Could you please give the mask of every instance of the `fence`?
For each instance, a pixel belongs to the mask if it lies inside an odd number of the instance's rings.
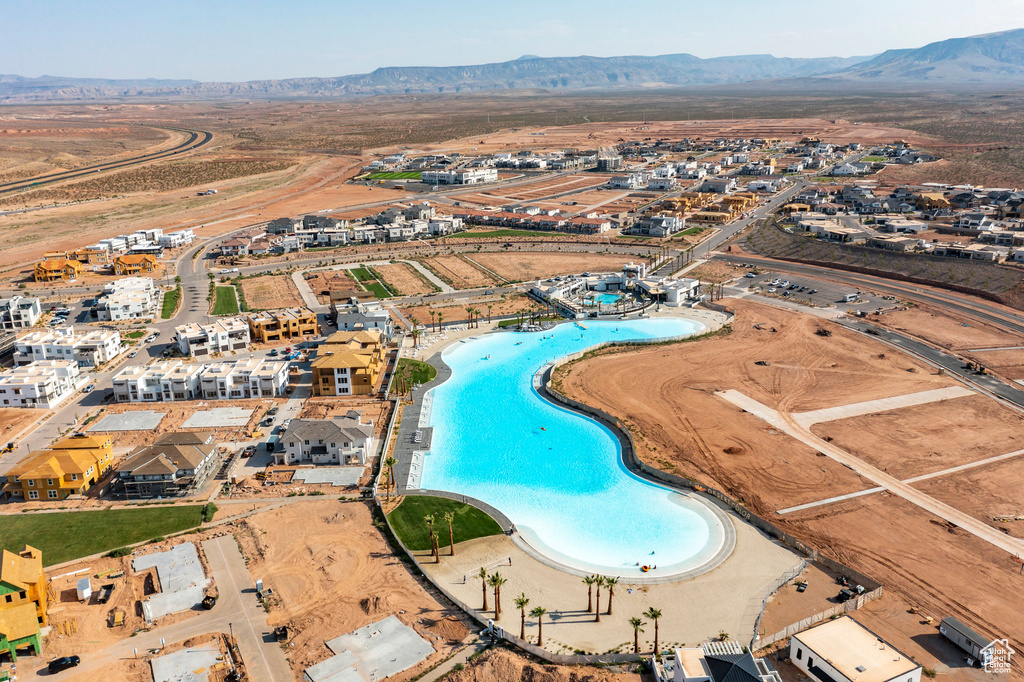
[[[856,597],[857,598],[835,606],[831,608],[813,615],[789,626],[771,635],[757,638],[751,646],[751,651],[757,651],[777,642],[788,638],[822,621],[857,610],[870,601],[879,598],[883,592],[883,588],[879,587]]]

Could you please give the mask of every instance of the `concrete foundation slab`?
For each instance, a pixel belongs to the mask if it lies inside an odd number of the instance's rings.
[[[148,431],[156,429],[165,415],[165,412],[145,411],[129,411],[118,414],[109,414],[105,416],[94,425],[90,427],[88,431]]]
[[[185,428],[240,428],[247,424],[254,410],[242,408],[214,408],[207,410],[197,411],[181,425]]]
[[[137,572],[152,568],[156,569],[161,592],[143,602],[143,609],[147,619],[151,621],[162,616],[196,607],[202,601],[204,589],[210,582],[205,575],[194,543],[186,542],[167,551],[138,557],[132,561],[132,569]]]
[[[302,481],[309,484],[329,484],[333,486],[356,486],[365,469],[363,466],[331,466],[322,468],[300,469],[293,474],[293,480]]]
[[[217,646],[203,646],[183,650],[155,658],[150,661],[154,682],[204,682],[209,679],[208,675],[210,667],[219,662],[223,658]]]
[[[360,679],[370,682],[383,679],[412,667],[436,651],[411,628],[402,623],[396,616],[390,616],[384,620],[373,623],[348,634],[326,642],[328,648],[339,656],[353,659],[349,668],[340,670],[334,675],[347,675],[343,677],[321,678],[312,682],[330,681],[336,682]],[[359,677],[352,677],[348,670],[358,673]]]

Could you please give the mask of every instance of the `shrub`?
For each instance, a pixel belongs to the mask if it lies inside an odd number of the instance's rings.
[[[109,551],[103,556],[110,558],[119,558],[130,555],[132,553],[132,549],[127,547],[122,547]]]

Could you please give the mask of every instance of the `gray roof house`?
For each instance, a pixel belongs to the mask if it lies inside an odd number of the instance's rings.
[[[374,429],[372,420],[364,424],[360,412],[350,411],[346,416],[329,419],[294,419],[281,439],[283,450],[275,453],[275,463],[289,465],[298,463],[363,465],[372,451]]]
[[[117,470],[116,487],[129,499],[179,496],[196,489],[206,480],[212,468],[216,446],[211,432],[180,432],[165,434],[159,437],[153,445],[140,448],[129,455]]]

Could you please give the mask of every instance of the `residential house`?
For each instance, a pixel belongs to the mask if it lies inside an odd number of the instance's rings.
[[[182,354],[195,357],[201,357],[213,354],[248,349],[250,342],[250,326],[243,317],[220,318],[209,324],[188,323],[175,328],[174,340]]]
[[[658,237],[666,237],[679,232],[685,227],[685,220],[677,216],[671,215],[653,215],[644,218],[636,223],[624,232],[629,234]]]
[[[118,276],[136,276],[154,272],[157,268],[157,258],[151,254],[128,254],[117,256],[114,260],[114,273]]]
[[[25,545],[18,554],[5,549],[0,554],[0,655],[6,654],[16,663],[18,650],[31,649],[34,656],[42,654],[42,642],[40,628],[48,626],[47,605],[48,596],[41,551],[29,545]]]
[[[249,252],[250,239],[246,238],[237,237],[223,241],[220,246],[220,251],[222,256],[247,256]]]
[[[104,286],[103,293],[97,300],[95,312],[100,321],[113,321],[152,318],[156,317],[162,298],[162,293],[155,285],[151,278],[141,277],[130,277],[115,281]]]
[[[280,396],[284,394],[288,383],[288,362],[271,360],[257,357],[250,357],[242,360],[216,362],[205,367],[200,374],[202,397],[206,399],[239,399]]]
[[[683,648],[674,648],[673,654],[653,663],[655,678],[658,682],[782,682],[782,678],[766,659],[756,657],[733,640],[708,642],[699,647]]]
[[[0,407],[18,407],[52,409],[58,406],[71,396],[82,381],[78,363],[72,360],[41,360],[19,367],[0,372]]]
[[[50,259],[45,259],[37,263],[34,270],[34,281],[39,282],[71,281],[79,278],[83,272],[83,265],[78,261],[66,258],[54,258]]]
[[[736,188],[736,179],[729,177],[724,178],[711,178],[705,179],[700,189],[701,192],[707,192],[724,194],[730,192]]]
[[[363,423],[360,412],[350,411],[346,416],[329,419],[294,419],[281,439],[283,450],[275,453],[275,464],[291,465],[306,462],[318,464],[363,465],[372,452],[374,431],[373,422]]]
[[[118,402],[149,402],[197,399],[201,397],[201,378],[203,371],[209,366],[204,364],[187,364],[178,359],[158,362],[147,366],[134,365],[126,367],[112,378],[114,398]]]
[[[426,170],[421,172],[421,182],[436,185],[462,185],[477,184],[498,181],[498,171],[493,168],[470,168],[464,169],[447,171],[443,170],[438,171]]]
[[[615,176],[609,179],[608,184],[608,188],[619,189],[637,189],[643,187],[647,181],[648,177],[645,173],[632,173],[624,176]]]
[[[46,450],[31,453],[6,474],[6,484],[3,488],[4,495],[17,501],[34,500],[63,500],[73,495],[83,495],[109,472],[113,463],[113,448],[110,436],[96,436],[78,433],[59,441]]]
[[[295,234],[297,230],[302,223],[300,221],[286,217],[271,220],[267,225],[267,232],[270,234],[281,234],[288,235]]]
[[[375,331],[381,334],[384,341],[390,340],[393,334],[392,322],[390,312],[378,302],[338,301],[331,301],[330,308],[330,313],[333,322],[339,331],[351,332],[356,331]]]
[[[110,253],[102,244],[93,245],[79,248],[67,254],[67,258],[77,261],[84,264],[106,264],[110,262]]]
[[[117,469],[116,488],[129,499],[176,497],[199,489],[212,471],[216,446],[211,432],[177,432],[159,435],[153,445],[139,448],[132,452]]]
[[[42,312],[39,298],[29,298],[16,295],[8,299],[0,299],[0,327],[4,330],[12,330],[32,327],[40,317]]]
[[[318,329],[317,317],[316,313],[306,308],[293,308],[289,309],[275,310],[248,314],[247,319],[251,338],[257,342],[264,343],[317,335]]]
[[[877,248],[899,252],[910,251],[921,246],[922,240],[894,235],[881,235],[870,238],[866,240],[866,245]]]
[[[106,363],[119,355],[123,350],[120,333],[112,330],[94,329],[83,332],[76,332],[73,326],[51,330],[30,332],[16,341],[14,359],[15,365],[25,365],[38,360],[75,360],[80,367],[97,367]]]

